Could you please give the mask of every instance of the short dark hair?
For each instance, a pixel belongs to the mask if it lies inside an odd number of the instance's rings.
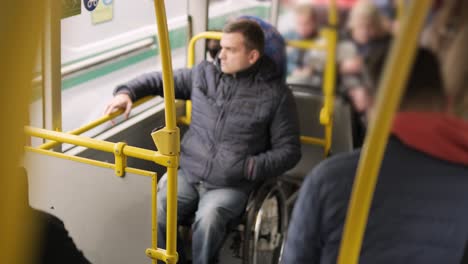
[[[406,88],[401,101],[401,107],[407,108],[405,107],[411,108],[411,105],[418,102],[422,104],[432,105],[436,104],[443,107],[445,103],[445,97],[441,69],[436,55],[426,48],[418,48],[414,62],[406,84]],[[368,56],[365,62],[365,68],[367,72],[369,80],[369,91],[371,95],[375,95],[377,91],[377,86],[382,74],[387,56],[389,52],[390,42],[386,45],[380,45],[379,47],[371,48]]]
[[[259,24],[257,22],[247,19],[238,19],[231,22],[227,23],[223,29],[223,33],[240,33],[244,36],[245,47],[249,50],[253,50],[255,49],[259,51],[260,55],[264,54],[265,39],[263,31]]]

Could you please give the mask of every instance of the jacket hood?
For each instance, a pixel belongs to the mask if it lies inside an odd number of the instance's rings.
[[[248,76],[254,74],[258,74],[256,77],[260,78],[266,81],[277,79],[285,79],[285,73],[280,70],[280,69],[270,57],[264,55],[258,59],[257,62],[250,67],[244,70],[237,73],[236,74],[237,77]],[[222,71],[220,64],[220,59],[217,57],[214,63],[219,71]]]
[[[398,112],[395,117],[392,130],[392,134],[401,140],[404,144],[434,157],[444,160],[468,166],[468,122],[454,117],[444,113],[424,112]]]

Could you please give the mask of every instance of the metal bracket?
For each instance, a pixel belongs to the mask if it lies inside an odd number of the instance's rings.
[[[165,127],[163,128],[152,132],[151,135],[156,146],[158,150],[162,155],[171,156],[176,156],[180,151],[180,132],[178,127],[172,130]]]
[[[125,154],[124,156],[123,150],[124,148],[127,144],[123,142],[117,142],[114,147],[115,165],[115,174],[120,177],[123,177],[125,174],[125,168],[127,164],[127,158]]]
[[[161,260],[169,264],[173,264],[177,263],[178,259],[178,254],[179,253],[175,252],[175,255],[168,255],[166,251],[158,248],[159,249],[147,248],[145,254],[152,259],[157,260]]]
[[[321,109],[320,114],[320,123],[325,126],[329,125],[331,122],[330,112],[329,111],[327,106],[325,106]]]

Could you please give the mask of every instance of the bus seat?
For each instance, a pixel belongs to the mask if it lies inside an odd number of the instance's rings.
[[[319,114],[323,104],[323,96],[321,90],[313,86],[290,84],[289,87],[292,91],[295,99],[298,112],[301,129],[301,135],[324,138],[324,128],[320,123]],[[335,98],[335,107],[333,123],[332,146],[332,153],[348,152],[352,150],[351,110],[349,105],[339,98]],[[302,180],[318,163],[324,159],[323,154],[323,147],[316,145],[302,144],[302,157],[298,164],[291,170],[287,172],[286,176],[298,180]]]

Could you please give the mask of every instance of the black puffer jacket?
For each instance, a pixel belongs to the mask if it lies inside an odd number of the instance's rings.
[[[238,187],[249,191],[254,182],[262,181],[268,177],[278,176],[294,166],[300,158],[299,126],[295,103],[291,92],[281,80],[281,76],[276,76],[273,62],[267,57],[263,57],[255,64],[245,71],[232,75],[222,73],[217,64],[203,62],[192,69],[181,69],[174,72],[175,95],[177,99],[192,99],[192,124],[182,140],[180,166],[190,183],[204,182],[207,188]],[[114,93],[128,93],[133,101],[148,95],[163,95],[161,73],[150,73],[135,79],[124,85],[117,87]]]

